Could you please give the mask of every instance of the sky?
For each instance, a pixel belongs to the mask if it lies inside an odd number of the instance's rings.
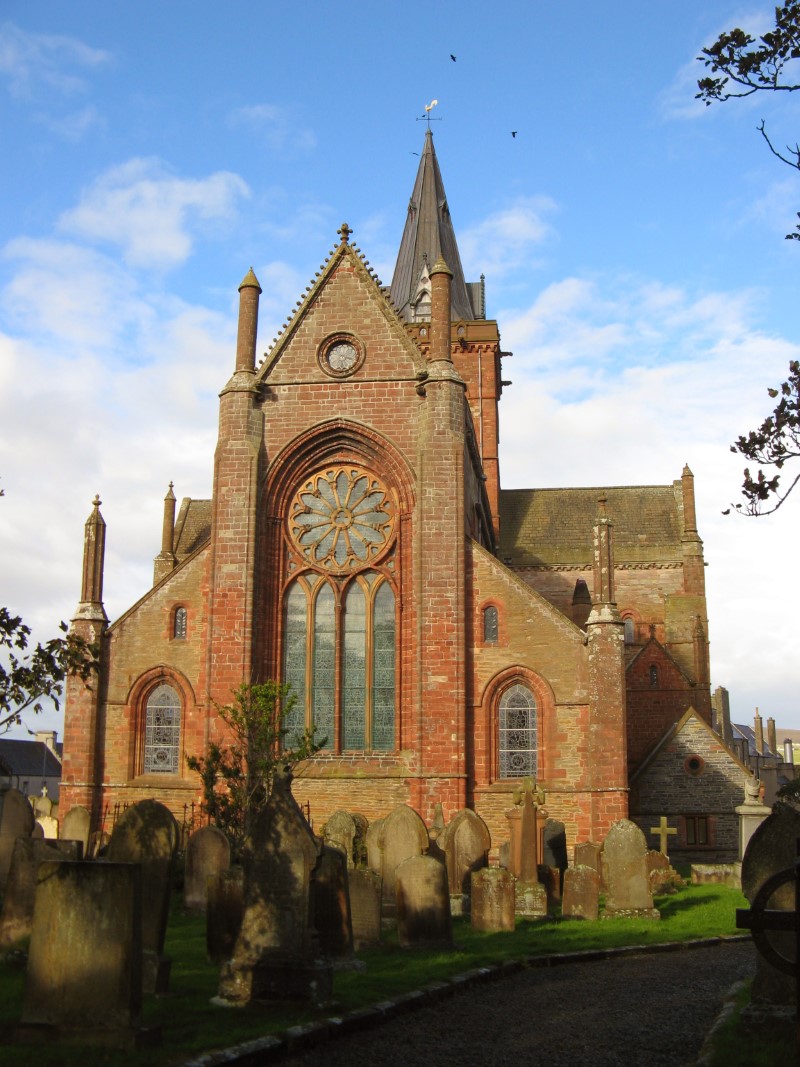
[[[695,475],[699,527],[707,563],[712,685],[729,688],[733,721],[751,723],[755,707],[783,727],[800,728],[794,601],[800,490],[773,516],[754,520],[721,512],[739,499],[744,462],[729,446],[772,411],[767,389],[786,379],[789,360],[800,358],[797,300],[800,242],[784,240],[800,212],[800,176],[771,155],[756,129],[763,118],[776,145],[795,144],[799,135],[798,101],[784,93],[706,107],[694,99],[701,49],[736,24],[756,33],[769,27],[772,6],[689,0],[654,3],[457,2],[244,4],[239,2],[3,0],[0,15],[0,482],[0,600],[45,640],[74,612],[80,592],[83,526],[98,493],[107,525],[105,607],[112,621],[149,589],[160,543],[164,496],[171,480],[177,497],[209,497],[220,391],[233,367],[239,283],[252,265],[262,285],[258,353],[263,353],[333,247],[342,221],[383,281],[389,284],[424,136],[424,106],[436,98],[431,128],[468,281],[486,275],[487,315],[499,321],[510,385],[501,399],[501,477],[504,488],[672,483],[687,462]],[[51,711],[28,725],[62,728]]]

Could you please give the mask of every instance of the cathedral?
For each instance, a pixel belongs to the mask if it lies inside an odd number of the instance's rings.
[[[429,822],[439,802],[447,819],[466,806],[482,816],[497,844],[508,836],[505,814],[522,780],[534,778],[546,792],[548,814],[565,825],[568,843],[602,839],[613,822],[634,813],[635,779],[670,732],[688,722],[701,742],[711,715],[703,546],[696,525],[693,475],[687,466],[670,485],[508,490],[501,486],[498,443],[504,355],[497,321],[487,317],[484,281],[466,282],[431,131],[427,130],[391,285],[383,287],[346,226],[272,347],[257,360],[258,280],[251,269],[241,283],[236,354],[220,374],[219,430],[209,499],[177,499],[169,486],[152,588],[110,625],[102,601],[105,530],[98,499],[87,522],[81,598],[72,625],[75,632],[101,641],[101,672],[89,687],[71,678],[67,693],[61,811],[81,803],[99,820],[111,806],[154,796],[177,813],[200,798],[200,782],[185,761],[222,737],[217,709],[241,683],[276,679],[290,683],[297,700],[286,721],[291,732],[315,726],[324,748],[299,771],[294,790],[318,827],[338,808],[376,818],[408,803]]]

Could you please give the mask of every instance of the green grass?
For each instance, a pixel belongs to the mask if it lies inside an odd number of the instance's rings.
[[[689,886],[670,896],[656,899],[663,918],[659,921],[620,919],[590,922],[552,918],[542,921],[518,920],[514,933],[475,933],[466,920],[454,920],[454,949],[446,951],[401,950],[393,936],[387,936],[381,947],[358,953],[367,969],[336,972],[334,979],[335,1006],[323,1013],[283,1006],[227,1010],[208,1003],[217,991],[218,970],[206,961],[204,920],[189,916],[177,907],[171,918],[165,951],[173,960],[169,996],[145,998],[144,1025],[161,1025],[164,1043],[158,1048],[124,1055],[124,1063],[139,1067],[179,1063],[194,1054],[242,1042],[323,1016],[362,1007],[480,966],[545,954],[678,941],[735,934],[735,909],[747,903],[739,892],[723,886]],[[121,1062],[119,1050],[39,1047],[23,1054],[34,1059],[38,1067],[85,1067],[87,1060],[95,1067]],[[24,986],[24,962],[12,959],[0,960],[0,1026],[7,1027],[19,1020]],[[0,1052],[0,1067],[16,1067],[21,1057],[20,1049],[4,1042]],[[727,1058],[726,1067],[738,1062]]]

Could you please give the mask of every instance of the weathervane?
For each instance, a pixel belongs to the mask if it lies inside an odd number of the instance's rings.
[[[438,105],[438,99],[433,99],[430,103],[425,105],[424,108],[425,114],[417,117],[417,121],[426,121],[430,130],[430,121],[441,121],[441,118],[434,118],[431,116],[431,112],[434,107]]]

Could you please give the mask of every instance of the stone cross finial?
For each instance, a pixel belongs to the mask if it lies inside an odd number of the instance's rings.
[[[661,816],[659,826],[655,827],[651,827],[649,832],[659,836],[659,851],[666,856],[668,855],[668,837],[678,834],[677,828],[672,828],[668,826],[668,818],[665,816]]]
[[[337,231],[337,234],[340,235],[343,243],[347,244],[349,240],[349,236],[351,235],[353,231],[345,221]]]

